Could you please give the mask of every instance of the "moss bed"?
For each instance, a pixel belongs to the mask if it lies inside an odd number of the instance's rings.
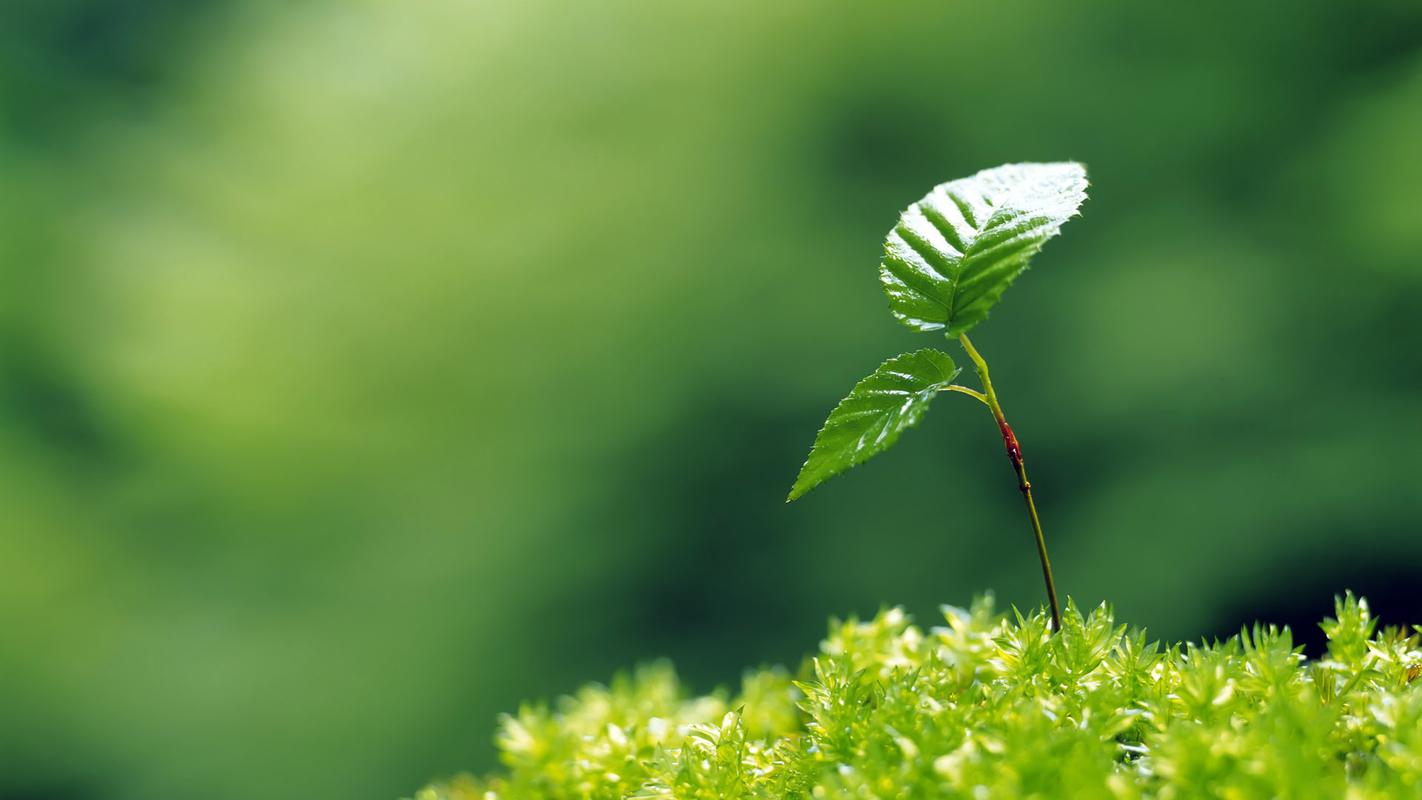
[[[496,738],[505,770],[490,777],[460,776],[419,790],[415,800],[482,800],[802,798],[1422,798],[1422,659],[1416,629],[1379,628],[1365,601],[1347,595],[1323,624],[1329,648],[1323,660],[1307,661],[1287,630],[1259,625],[1223,642],[1160,646],[1136,629],[1117,624],[1108,606],[1084,614],[1069,604],[1061,633],[1051,636],[1045,615],[999,614],[988,597],[966,609],[946,607],[939,627],[918,627],[899,609],[887,609],[869,621],[833,622],[827,638],[797,677],[778,667],[747,672],[739,692],[687,693],[668,664],[652,664],[547,705],[531,705],[503,718]]]

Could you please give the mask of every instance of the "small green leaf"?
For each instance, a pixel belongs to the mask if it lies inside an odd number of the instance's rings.
[[[892,446],[902,431],[916,424],[935,395],[950,384],[960,371],[948,355],[934,349],[925,349],[889,359],[856,385],[831,413],[820,431],[787,499],[792,501],[829,478],[857,465]]]
[[[986,317],[1010,283],[1028,267],[1029,260],[1074,215],[1085,198],[1086,177],[1083,165],[1068,162],[1043,164],[1009,164],[979,172],[974,176],[941,184],[903,212],[897,225],[887,236],[880,276],[894,316],[908,327],[922,331],[945,330],[950,338],[966,332]]]

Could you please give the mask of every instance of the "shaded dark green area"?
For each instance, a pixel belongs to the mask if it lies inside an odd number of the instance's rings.
[[[969,398],[950,397],[889,455],[788,507],[781,502],[819,423],[847,387],[885,354],[932,344],[892,321],[875,278],[880,242],[900,209],[937,182],[1006,161],[1080,159],[1094,182],[1086,208],[974,334],[1028,457],[1061,588],[1086,606],[1105,599],[1170,639],[1233,631],[1256,616],[1297,623],[1301,642],[1344,587],[1369,595],[1385,622],[1421,621],[1422,327],[1422,15],[1412,3],[1008,6],[702,3],[671,9],[628,3],[112,3],[14,3],[0,36],[0,678],[0,798],[398,796],[435,774],[490,766],[493,715],[656,656],[670,656],[693,688],[734,681],[743,665],[796,659],[821,636],[824,617],[900,603],[922,617],[992,587],[1004,603],[1039,604],[1038,568],[996,430]]]

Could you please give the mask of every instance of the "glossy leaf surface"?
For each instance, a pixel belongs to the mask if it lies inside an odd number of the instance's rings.
[[[943,330],[953,338],[985,319],[1008,286],[1028,265],[1029,261],[1078,209],[1084,200],[1087,183],[1084,167],[1076,162],[1007,164],[938,186],[903,212],[897,225],[886,238],[880,275],[893,315],[908,327],[922,331]]]
[[[858,383],[831,413],[817,435],[812,449],[798,476],[787,500],[794,500],[824,481],[886,450],[896,442],[901,432],[917,423],[935,395],[953,381],[959,370],[947,354],[930,348],[891,358]]]

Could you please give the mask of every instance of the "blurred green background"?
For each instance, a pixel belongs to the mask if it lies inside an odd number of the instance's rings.
[[[946,398],[896,451],[788,507],[781,501],[825,413],[886,355],[940,341],[894,324],[875,279],[880,240],[900,209],[935,183],[1005,161],[1079,159],[1090,165],[1093,197],[976,335],[1025,447],[1063,590],[1172,638],[1228,632],[1258,617],[1294,624],[1307,639],[1344,587],[1368,593],[1385,619],[1422,621],[1422,6],[1410,0],[1268,3],[598,3],[323,0],[305,2],[14,0],[0,16],[0,799],[397,797],[434,775],[491,766],[494,715],[664,654],[700,689],[735,680],[744,665],[795,661],[819,639],[826,618],[902,602],[922,620],[989,587],[1006,603],[1040,603],[1039,570],[996,430],[971,400]]]

